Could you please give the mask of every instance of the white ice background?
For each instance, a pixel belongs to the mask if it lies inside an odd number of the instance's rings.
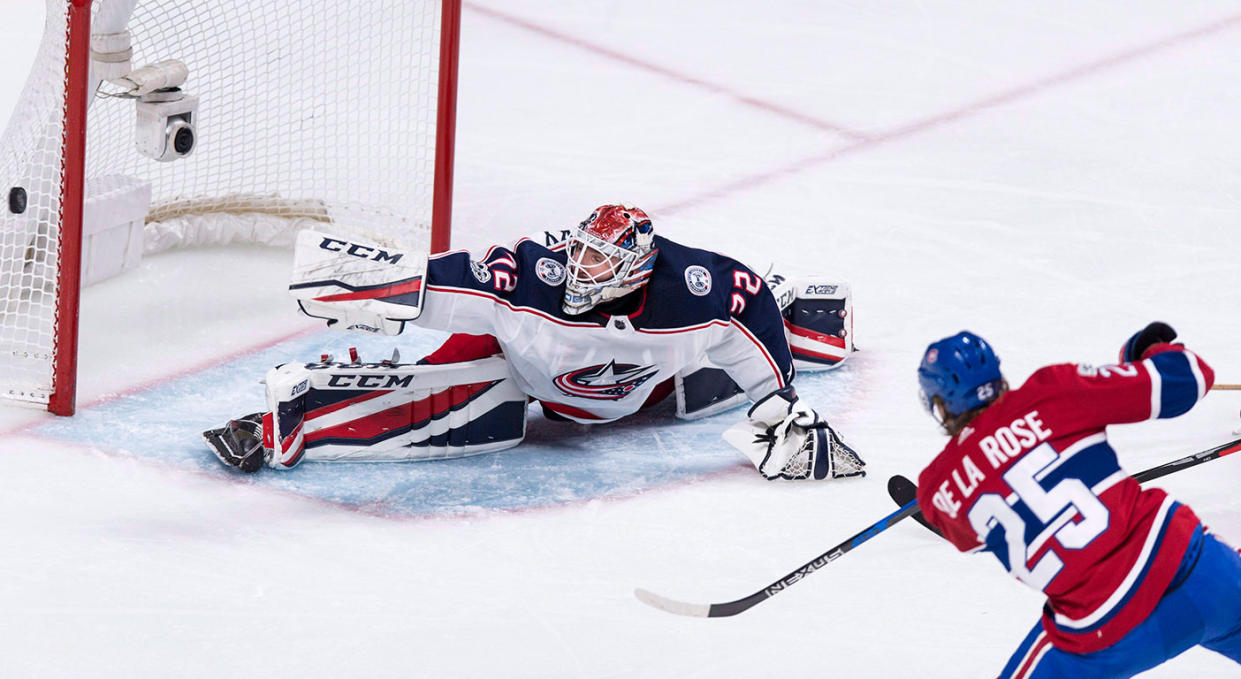
[[[966,327],[991,339],[1014,383],[1041,365],[1059,361],[1110,362],[1126,336],[1152,319],[1169,320],[1225,382],[1241,381],[1241,95],[1241,7],[1226,1],[1062,2],[616,1],[467,2],[462,27],[454,245],[477,246],[576,223],[598,203],[624,201],[644,206],[663,235],[763,265],[842,276],[854,285],[858,354],[836,373],[803,376],[797,387],[869,461],[867,479],[825,483],[766,483],[717,437],[742,411],[695,423],[674,422],[667,408],[595,430],[532,418],[528,444],[514,451],[447,463],[305,466],[243,477],[215,463],[196,433],[261,405],[260,377],[268,366],[359,346],[365,356],[419,355],[442,335],[357,339],[325,331],[296,313],[284,288],[291,254],[262,248],[207,249],[164,254],[83,293],[79,414],[67,421],[24,407],[0,408],[0,677],[991,677],[1038,617],[1041,597],[1008,578],[990,557],[965,557],[910,521],[892,528],[785,592],[734,619],[680,619],[637,602],[634,586],[699,603],[737,599],[767,584],[894,509],[883,488],[889,474],[915,475],[943,441],[916,401],[914,369],[924,344]],[[1206,448],[1234,435],[1241,396],[1219,391],[1182,419],[1116,428],[1110,434],[1130,472]],[[1219,533],[1241,546],[1241,459],[1226,458],[1160,480]],[[0,111],[12,109],[42,28],[42,2],[2,0]],[[1147,677],[1241,677],[1237,667],[1196,649]]]

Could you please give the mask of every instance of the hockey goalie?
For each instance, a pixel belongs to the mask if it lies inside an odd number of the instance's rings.
[[[394,336],[414,326],[455,332],[438,350],[413,364],[390,361],[363,364],[351,349],[350,360],[284,364],[266,375],[267,411],[236,419],[203,435],[220,461],[249,473],[265,466],[288,470],[303,460],[422,460],[458,457],[510,448],[523,440],[529,402],[537,401],[548,419],[584,423],[609,423],[675,395],[679,418],[703,417],[753,401],[744,419],[723,433],[767,479],[828,479],[863,475],[864,462],[791,386],[795,370],[831,368],[848,358],[852,348],[850,292],[846,284],[816,277],[764,279],[734,259],[656,236],[651,220],[637,207],[607,205],[597,208],[576,228],[490,249],[477,260],[464,250],[429,256],[312,231],[298,234],[291,291],[303,312],[341,329]]]

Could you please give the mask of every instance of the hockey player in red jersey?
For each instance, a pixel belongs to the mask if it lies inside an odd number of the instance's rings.
[[[221,461],[249,472],[265,465],[288,470],[304,459],[435,459],[487,452],[517,445],[524,434],[526,399],[539,401],[547,417],[586,423],[611,422],[676,392],[679,415],[691,417],[717,412],[748,398],[756,404],[725,436],[768,478],[827,478],[860,475],[862,462],[790,385],[795,367],[831,366],[846,358],[852,341],[847,286],[817,277],[768,282],[734,259],[656,236],[650,217],[634,206],[598,206],[576,229],[491,248],[476,258],[463,250],[428,256],[308,231],[299,235],[291,290],[303,311],[337,328],[392,335],[419,326],[458,333],[418,365],[344,363],[286,364],[267,375],[268,410],[203,434]]]
[[[1123,345],[1120,364],[1096,367],[1068,363],[1038,369],[1020,388],[1010,390],[1000,371],[998,358],[984,339],[966,331],[929,345],[917,370],[924,404],[952,439],[919,476],[918,503],[927,520],[961,551],[988,551],[1017,579],[1047,595],[1042,618],[1002,669],[1001,678],[1051,678],[1128,677],[1155,666],[1198,644],[1241,663],[1241,556],[1206,529],[1191,509],[1157,488],[1144,489],[1122,470],[1105,434],[1105,426],[1182,415],[1203,397],[1214,380],[1212,368],[1184,346],[1172,343],[1177,334],[1167,324],[1156,322],[1135,334]]]

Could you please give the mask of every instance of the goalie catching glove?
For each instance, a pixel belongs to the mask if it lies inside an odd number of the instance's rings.
[[[864,476],[864,463],[858,456],[818,414],[803,403],[792,387],[788,386],[773,392],[756,403],[747,413],[748,421],[737,424],[724,432],[723,438],[746,455],[766,479],[820,479]]]

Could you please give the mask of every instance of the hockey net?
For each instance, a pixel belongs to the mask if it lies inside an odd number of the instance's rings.
[[[72,414],[75,386],[77,291],[80,281],[108,275],[90,268],[179,246],[239,242],[291,244],[297,231],[308,225],[404,248],[447,248],[459,0],[370,0],[364,3],[323,0],[277,3],[248,0],[47,0],[45,31],[35,62],[0,144],[0,241],[0,395],[46,405],[55,413]],[[188,75],[178,90],[161,90],[148,97],[155,104],[170,99],[193,110],[175,117],[191,129],[188,155],[170,133],[163,163],[136,149],[152,130],[140,120],[141,100],[118,84],[117,75],[165,60],[180,62]]]

